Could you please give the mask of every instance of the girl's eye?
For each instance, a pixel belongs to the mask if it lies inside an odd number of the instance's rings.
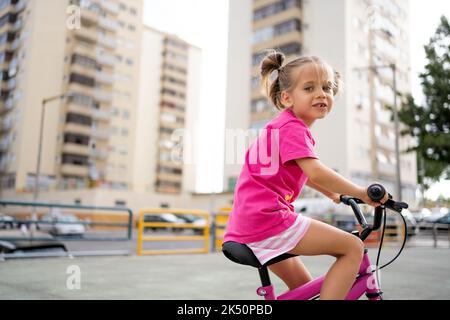
[[[307,87],[306,86],[305,91],[310,92],[314,89],[311,87]]]
[[[332,89],[332,87],[331,86],[327,86],[323,88],[325,91],[331,91]]]

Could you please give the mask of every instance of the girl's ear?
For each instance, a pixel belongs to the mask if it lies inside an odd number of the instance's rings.
[[[280,95],[280,101],[285,107],[289,107],[293,105],[293,101],[291,96],[288,92],[284,91],[282,91]]]

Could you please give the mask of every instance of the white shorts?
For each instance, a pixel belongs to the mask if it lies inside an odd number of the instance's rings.
[[[310,218],[306,217],[301,214],[299,214],[291,227],[281,233],[261,241],[253,242],[246,244],[253,252],[262,265],[263,264],[276,257],[293,249],[304,236],[309,228],[311,222]]]

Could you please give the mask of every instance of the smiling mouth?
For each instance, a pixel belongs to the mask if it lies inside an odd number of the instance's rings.
[[[318,104],[314,104],[313,107],[314,107],[322,109],[326,109],[327,107],[327,105],[323,103],[316,103]]]

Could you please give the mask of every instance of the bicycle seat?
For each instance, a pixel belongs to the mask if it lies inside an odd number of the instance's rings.
[[[231,241],[229,241],[222,244],[222,251],[227,258],[232,261],[239,264],[248,265],[256,268],[260,268],[264,266],[268,266],[286,259],[297,256],[297,255],[285,253],[270,260],[263,265],[259,261],[250,248],[244,244],[239,243]]]

